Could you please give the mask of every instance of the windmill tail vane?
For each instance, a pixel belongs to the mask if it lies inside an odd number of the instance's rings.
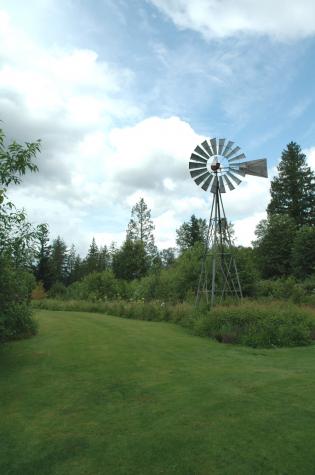
[[[190,175],[197,185],[201,187],[204,191],[212,193],[213,197],[204,252],[201,264],[201,268],[196,296],[196,305],[204,298],[211,307],[220,302],[228,296],[232,296],[238,299],[242,299],[242,289],[234,255],[234,250],[221,195],[227,191],[233,191],[242,181],[246,175],[268,178],[267,163],[266,158],[246,161],[246,156],[234,142],[223,138],[211,138],[196,146],[190,157],[189,164]]]

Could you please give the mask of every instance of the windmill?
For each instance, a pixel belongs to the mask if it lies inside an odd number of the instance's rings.
[[[205,191],[213,194],[212,203],[200,273],[196,297],[196,306],[204,298],[211,307],[217,302],[221,302],[227,295],[242,299],[242,290],[234,255],[230,232],[223,205],[222,194],[235,189],[246,175],[250,175],[268,178],[267,165],[267,159],[245,161],[246,156],[236,144],[223,138],[213,138],[203,142],[195,148],[190,158],[189,165],[190,174],[196,184]]]

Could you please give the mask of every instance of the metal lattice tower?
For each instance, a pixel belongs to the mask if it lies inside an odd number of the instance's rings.
[[[191,176],[198,185],[205,191],[210,191],[213,195],[212,203],[204,252],[202,259],[196,299],[197,306],[203,297],[211,307],[217,302],[221,302],[226,296],[233,296],[238,299],[242,299],[242,290],[234,255],[234,248],[231,238],[221,195],[226,192],[226,185],[231,192],[242,181],[238,176],[252,175],[263,177],[268,177],[266,159],[262,159],[250,161],[243,161],[246,157],[238,146],[234,146],[234,142],[223,139],[214,138],[205,141],[196,147],[190,157],[189,166]]]

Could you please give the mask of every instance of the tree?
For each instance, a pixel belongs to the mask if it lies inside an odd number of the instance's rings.
[[[37,247],[35,255],[37,262],[35,269],[35,274],[36,280],[42,282],[45,290],[49,289],[52,283],[52,275],[50,263],[51,246],[49,244],[49,232],[47,224],[41,224],[37,226]]]
[[[100,272],[101,272],[110,268],[110,263],[111,259],[109,250],[108,250],[106,245],[102,246],[104,247],[100,247],[99,251],[98,260],[98,268]]]
[[[297,225],[315,225],[315,175],[307,165],[306,160],[306,156],[302,153],[299,145],[294,142],[290,142],[282,153],[281,160],[278,166],[278,170],[279,176],[273,179],[271,183],[271,200],[267,208],[268,215],[281,214],[287,215],[293,219]]]
[[[205,219],[197,218],[193,214],[188,222],[184,222],[176,232],[177,236],[176,243],[180,250],[182,252],[192,247],[198,242],[204,243],[206,238],[207,228],[207,224]]]
[[[165,249],[164,249],[160,252],[160,256],[162,267],[167,268],[173,265],[175,262],[176,257],[175,256],[175,248],[170,247]]]
[[[292,269],[291,254],[292,243],[295,237],[296,231],[296,224],[292,217],[285,215],[270,215],[267,220],[263,220],[257,225],[255,233],[257,237],[253,244],[257,258],[258,265],[263,277],[268,278],[286,276],[290,274]]]
[[[121,279],[130,280],[137,279],[143,277],[147,272],[149,268],[149,259],[147,254],[145,250],[144,244],[141,240],[132,241],[131,239],[127,239],[121,248],[113,256],[113,264],[112,262],[113,271],[116,277]]]
[[[27,171],[34,172],[38,170],[38,166],[32,162],[40,150],[40,141],[32,143],[25,143],[24,146],[19,144],[14,141],[5,147],[5,135],[2,129],[0,129],[0,255],[6,255],[17,266],[30,267],[33,258],[34,242],[36,235],[35,230],[27,220],[24,210],[20,211],[16,209],[13,203],[8,200],[7,193],[8,187],[12,184],[20,184],[22,177]]]
[[[67,261],[68,253],[67,246],[63,239],[59,236],[52,242],[51,255],[51,266],[53,279],[53,283],[60,282],[64,284],[67,282]]]
[[[30,304],[31,292],[34,286],[34,277],[28,272],[23,271],[23,267],[31,264],[31,255],[33,251],[33,244],[36,234],[32,226],[27,222],[25,212],[16,210],[13,203],[7,199],[7,189],[12,183],[19,184],[22,176],[28,171],[37,171],[37,167],[32,161],[39,150],[39,141],[35,143],[27,143],[23,146],[13,141],[6,149],[4,132],[0,128],[0,341],[28,336],[36,333],[36,325],[32,317],[32,310]]]
[[[66,260],[66,268],[67,280],[67,284],[70,284],[81,279],[84,275],[84,271],[81,258],[80,257],[77,253],[74,244],[72,244],[68,252]]]
[[[315,273],[315,227],[303,226],[297,231],[292,246],[292,263],[293,273],[296,277],[301,278],[305,278]]]
[[[132,208],[130,221],[128,225],[126,239],[135,242],[140,240],[143,244],[145,252],[152,258],[157,254],[157,249],[154,242],[154,238],[153,233],[154,227],[153,222],[151,218],[151,210],[149,210],[143,198],[141,198],[137,204]]]
[[[85,260],[86,272],[88,274],[92,272],[95,272],[99,270],[99,250],[94,237],[93,236],[92,242],[89,248],[87,256]]]

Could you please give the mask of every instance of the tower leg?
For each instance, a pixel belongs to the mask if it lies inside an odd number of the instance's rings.
[[[238,272],[233,251],[233,247],[223,204],[218,180],[216,180],[216,191],[213,195],[213,198],[205,246],[205,250],[202,258],[201,267],[196,298],[196,306],[200,303],[201,299],[204,295],[207,305],[210,299],[210,307],[213,307],[217,302],[217,295],[220,295],[220,302],[227,296],[231,296],[242,300],[242,291]],[[211,256],[211,269],[208,269],[209,265],[209,256]],[[211,291],[208,287],[208,280],[211,282]],[[207,275],[211,276],[210,280]]]

